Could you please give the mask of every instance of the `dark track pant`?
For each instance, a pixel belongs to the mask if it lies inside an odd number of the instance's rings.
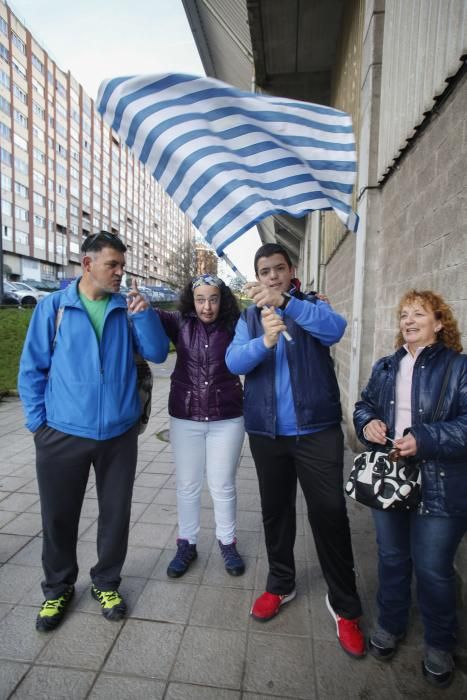
[[[274,439],[253,434],[249,435],[250,445],[258,475],[269,570],[266,591],[276,594],[287,594],[295,587],[295,565],[293,551],[296,533],[296,504],[297,477],[306,500],[309,519],[321,568],[329,590],[329,600],[336,613],[345,618],[351,619],[361,615],[361,606],[356,587],[349,524],[344,496],[343,481],[343,434],[339,425],[319,432],[301,436],[279,436]]]
[[[54,599],[61,595],[68,586],[75,583],[78,573],[78,566],[76,553],[79,519],[91,466],[94,466],[99,510],[97,540],[97,564],[89,571],[93,582],[100,590],[116,590],[121,582],[120,576],[127,550],[132,493],[136,467],[138,426],[115,438],[100,441],[69,435],[46,426],[35,434],[36,454],[36,466],[40,497],[43,529],[43,546],[42,561],[45,578],[42,585],[45,598]]]

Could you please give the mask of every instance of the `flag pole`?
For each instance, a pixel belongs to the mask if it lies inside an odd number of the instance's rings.
[[[248,280],[238,269],[230,259],[224,251],[219,256],[229,265],[232,270],[241,280],[243,284],[246,284]],[[294,342],[291,336],[287,330],[281,331],[281,333],[287,342]],[[266,306],[262,308],[267,308]]]

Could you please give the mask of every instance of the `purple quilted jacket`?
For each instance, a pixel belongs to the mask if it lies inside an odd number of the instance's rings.
[[[172,374],[168,409],[170,415],[177,418],[198,421],[214,421],[238,417],[243,414],[243,392],[239,377],[228,370],[225,361],[226,350],[234,334],[214,323],[205,325],[195,314],[184,319],[179,312],[167,312],[157,309],[167,335],[176,347],[177,357],[175,368]]]

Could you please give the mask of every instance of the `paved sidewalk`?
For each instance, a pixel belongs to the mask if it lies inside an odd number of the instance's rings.
[[[47,635],[37,633],[33,625],[41,601],[41,527],[32,438],[24,428],[20,402],[13,398],[0,403],[0,698],[63,700],[192,700],[355,699],[442,698],[459,700],[467,697],[467,623],[464,609],[458,674],[452,687],[443,693],[432,690],[421,677],[421,626],[415,611],[409,636],[391,665],[382,665],[370,657],[353,661],[337,645],[334,625],[324,605],[325,589],[307,523],[302,495],[298,496],[298,525],[296,546],[298,597],[268,624],[255,622],[248,613],[255,596],[263,591],[267,571],[256,476],[246,441],[238,473],[238,541],[248,569],[243,577],[232,578],[224,570],[214,533],[212,504],[207,490],[203,494],[199,558],[181,580],[168,580],[165,571],[174,550],[177,528],[174,468],[170,444],[156,436],[168,426],[167,403],[171,358],[165,365],[154,367],[156,378],[151,424],[140,440],[129,549],[121,590],[129,604],[129,617],[121,623],[106,622],[91,596],[88,571],[95,560],[97,503],[94,485],[90,481],[82,514],[79,544],[80,575],[75,598],[61,628]],[[368,509],[353,504],[349,505],[360,591],[365,611],[364,628],[370,629],[375,613],[376,558],[373,529]],[[345,454],[350,468],[351,452]]]

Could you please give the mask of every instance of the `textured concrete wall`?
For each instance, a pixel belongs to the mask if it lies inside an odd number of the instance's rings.
[[[325,268],[324,289],[334,309],[344,316],[348,323],[344,338],[332,349],[336,367],[336,372],[340,387],[343,410],[345,419],[349,420],[346,414],[346,407],[348,403],[348,384],[350,368],[351,342],[351,327],[354,276],[355,258],[355,234],[349,232]]]
[[[410,287],[436,290],[453,306],[463,337],[463,345],[467,348],[467,123],[465,117],[467,113],[467,76],[463,77],[427,128],[381,190],[381,229],[378,233],[379,244],[377,284],[374,290],[376,317],[374,359],[391,350],[396,322],[393,311],[400,295]]]

